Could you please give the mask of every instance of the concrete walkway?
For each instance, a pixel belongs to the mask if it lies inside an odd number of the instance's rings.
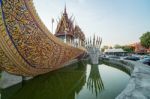
[[[127,86],[121,94],[117,97],[115,98],[118,99],[150,99],[150,66],[142,64],[142,63],[130,61],[124,61],[130,63],[133,65],[133,71],[131,73],[131,77],[129,82]]]
[[[130,72],[131,76],[128,84],[124,90],[115,98],[118,99],[150,99],[150,66],[146,65],[143,64],[138,62],[126,60],[109,59],[108,59],[107,60],[108,62],[114,64],[119,65],[117,66],[122,66],[124,68],[128,69]]]

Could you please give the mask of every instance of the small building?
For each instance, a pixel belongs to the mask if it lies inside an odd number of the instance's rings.
[[[104,51],[105,55],[110,55],[119,56],[123,56],[127,55],[127,52],[120,48],[116,49],[114,48],[112,49],[107,49]]]
[[[147,49],[140,44],[142,43],[133,43],[135,44],[130,44],[130,46],[131,46],[135,49],[134,52],[138,54],[142,54],[149,53],[150,51],[150,49]]]

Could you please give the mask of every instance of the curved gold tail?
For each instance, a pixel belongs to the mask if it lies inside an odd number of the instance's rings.
[[[70,46],[67,45],[58,40],[56,37],[51,34],[41,21],[36,13],[32,0],[0,0],[0,69],[1,69],[13,74],[27,76],[34,76],[48,72],[62,67],[64,63],[65,63],[77,57],[85,52],[84,50]]]

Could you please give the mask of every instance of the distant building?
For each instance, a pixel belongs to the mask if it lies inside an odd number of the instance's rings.
[[[124,56],[128,53],[127,52],[120,48],[116,49],[114,48],[112,49],[107,49],[103,52],[107,55],[111,55],[120,56]]]
[[[141,54],[148,53],[150,52],[150,49],[147,49],[144,47],[139,43],[136,43],[128,45],[134,47],[135,51],[134,49],[134,52],[137,53]]]
[[[57,26],[56,30],[54,35],[59,38],[66,43],[70,43],[76,45],[74,46],[79,46],[83,45],[82,46],[84,45],[85,37],[85,36],[80,27],[77,25],[74,26],[74,19],[73,21],[71,16],[69,19],[66,9],[66,8],[65,6],[64,11],[61,17],[61,18],[58,23]]]

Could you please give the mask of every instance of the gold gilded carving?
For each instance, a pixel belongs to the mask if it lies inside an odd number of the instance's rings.
[[[9,65],[13,66],[13,63],[10,61],[1,48],[0,49],[0,63],[1,67],[9,66]]]
[[[1,70],[5,70],[9,72],[10,73],[14,73],[18,75],[23,74],[24,75],[28,75],[26,74],[25,73],[20,71],[13,63],[14,62],[10,62],[12,61],[5,55],[4,51],[0,48],[0,65],[1,69],[0,67]]]
[[[2,0],[3,3],[0,10],[0,44],[1,47],[0,52],[0,67],[4,70],[14,74],[28,76],[35,76],[41,74],[46,73],[55,69],[62,67],[62,65],[71,60],[84,53],[84,51],[80,49],[69,46],[63,43],[51,34],[43,24],[36,13],[32,3],[32,0]]]

